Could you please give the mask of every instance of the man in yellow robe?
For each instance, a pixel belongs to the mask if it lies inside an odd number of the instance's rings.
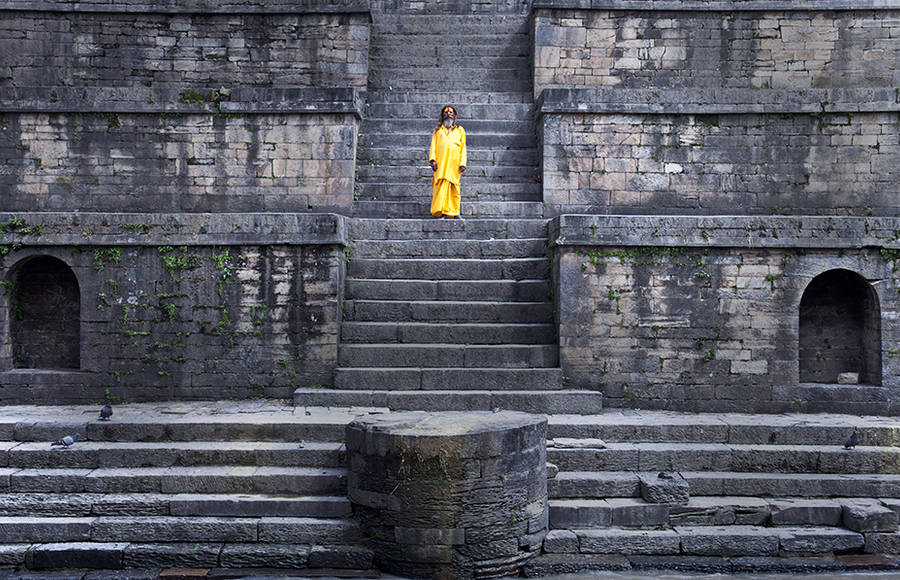
[[[440,122],[433,132],[429,155],[429,160],[433,173],[433,195],[430,212],[435,218],[460,218],[460,176],[466,169],[467,162],[466,135],[464,130],[457,122],[457,114],[453,106],[447,106],[442,109]]]

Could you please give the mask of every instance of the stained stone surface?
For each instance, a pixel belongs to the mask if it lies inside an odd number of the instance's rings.
[[[364,534],[374,551],[380,569],[410,577],[465,578],[518,574],[522,564],[536,554],[548,527],[546,460],[546,416],[505,411],[496,413],[481,412],[403,413],[365,417],[354,421],[347,426],[347,451],[350,458],[349,493]]]

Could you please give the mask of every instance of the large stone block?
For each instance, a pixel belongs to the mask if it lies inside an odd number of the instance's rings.
[[[679,505],[686,505],[690,498],[690,486],[680,474],[661,472],[657,474],[640,474],[641,495],[645,501],[656,504]]]
[[[893,510],[874,500],[839,500],[843,508],[842,520],[844,527],[857,532],[896,532],[898,528],[898,515]]]
[[[778,554],[780,537],[777,531],[764,528],[745,526],[711,526],[709,527],[677,527],[676,531],[681,539],[682,552],[686,554],[713,556],[770,556]]]

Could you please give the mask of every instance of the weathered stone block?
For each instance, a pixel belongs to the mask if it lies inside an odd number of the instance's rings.
[[[552,530],[546,534],[543,544],[544,552],[557,554],[562,553],[578,553],[579,549],[578,544],[578,538],[572,531],[566,530]]]
[[[352,546],[313,546],[309,554],[309,566],[313,568],[358,569],[369,569],[373,566],[374,552],[368,549]]]
[[[837,553],[854,551],[862,547],[865,542],[862,534],[837,528],[827,529],[793,529],[781,531],[781,551],[795,553],[805,553],[820,554],[833,552]]]
[[[563,529],[597,527],[605,527],[612,524],[612,506],[605,500],[575,499],[573,500],[551,500],[549,506],[549,524],[551,529]]]
[[[680,535],[682,552],[688,554],[714,556],[774,555],[778,553],[780,538],[777,531],[747,526],[712,526],[708,527],[677,527],[675,531]]]
[[[651,503],[674,505],[686,505],[690,498],[690,486],[679,473],[662,473],[656,474],[640,474],[641,494],[644,500]]]
[[[303,568],[308,564],[310,547],[304,544],[243,543],[235,544],[229,543],[223,546],[219,555],[219,562],[222,567],[229,568]]]
[[[33,561],[32,566],[37,569],[68,568],[109,569],[118,569],[123,567],[123,555],[128,543],[60,543],[39,545],[33,551]]]
[[[898,528],[898,514],[877,501],[855,500],[839,500],[843,508],[842,519],[844,527],[857,532],[896,532]]]
[[[582,553],[611,554],[679,554],[680,542],[679,536],[674,530],[629,530],[611,529],[609,530],[574,530],[579,540],[579,548]]]
[[[780,526],[800,525],[823,526],[840,526],[842,519],[843,508],[839,502],[822,499],[803,500],[799,499],[770,500],[772,526],[773,525]]]

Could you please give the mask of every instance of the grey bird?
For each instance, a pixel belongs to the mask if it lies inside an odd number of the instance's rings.
[[[858,429],[854,428],[853,432],[844,444],[844,448],[848,450],[854,448],[859,444],[859,438]]]
[[[63,446],[64,448],[68,448],[76,442],[80,436],[80,433],[74,433],[76,434],[66,436],[52,443],[51,442],[51,446]]]
[[[100,421],[108,421],[114,412],[112,408],[109,404],[105,404],[100,411]]]

